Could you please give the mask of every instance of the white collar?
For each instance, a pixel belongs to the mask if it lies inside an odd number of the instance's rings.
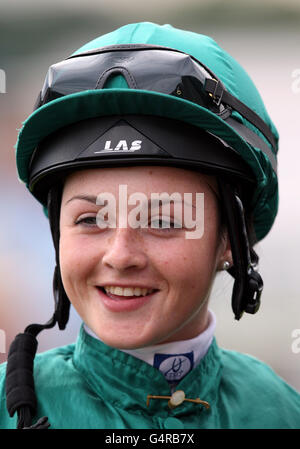
[[[214,312],[208,310],[209,320],[207,328],[197,336],[191,339],[156,345],[130,350],[122,350],[122,351],[142,360],[160,370],[164,375],[170,384],[178,383],[190,370],[197,366],[208,350],[212,342],[216,325],[216,318]],[[85,331],[94,338],[99,339],[88,326],[84,324]]]

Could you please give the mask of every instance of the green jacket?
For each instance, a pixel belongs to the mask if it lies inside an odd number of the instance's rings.
[[[34,374],[38,405],[37,418],[47,416],[51,425],[50,429],[199,429],[229,429],[271,429],[300,428],[300,395],[275,374],[270,368],[255,358],[232,351],[220,349],[214,340],[208,352],[197,367],[192,370],[178,385],[177,389],[183,390],[187,398],[199,398],[210,403],[210,408],[206,409],[203,405],[185,401],[176,408],[171,410],[166,399],[151,399],[147,407],[147,395],[170,395],[170,386],[160,371],[146,363],[126,353],[110,347],[87,334],[82,326],[76,343],[47,351],[36,356]],[[16,416],[10,418],[6,409],[5,390],[5,376],[6,364],[1,364],[0,369],[0,429],[16,428]]]

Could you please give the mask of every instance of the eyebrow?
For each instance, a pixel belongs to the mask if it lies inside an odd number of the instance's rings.
[[[69,203],[74,200],[82,200],[87,201],[96,205],[97,196],[94,195],[81,194],[74,196],[66,201],[65,205]],[[163,205],[167,203],[168,200],[166,199],[159,199],[159,205]],[[193,207],[194,208],[196,208],[196,206],[192,204],[186,203],[183,201],[182,200],[181,204],[186,204]],[[149,198],[148,201],[148,208],[152,207],[151,206],[151,201],[153,201],[153,199]],[[173,203],[176,204],[181,203],[178,201],[174,201],[172,200]]]
[[[94,195],[91,195],[82,194],[74,196],[67,201],[66,202],[65,204],[67,204],[72,201],[77,199],[80,200],[84,200],[94,204],[96,204],[96,199],[98,198]]]

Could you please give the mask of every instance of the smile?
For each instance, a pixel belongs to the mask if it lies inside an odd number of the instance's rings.
[[[104,286],[104,289],[106,293],[110,293],[114,295],[127,297],[134,296],[145,296],[150,294],[153,293],[154,289],[150,288],[130,287],[111,286]]]
[[[133,287],[107,286],[103,287],[97,286],[97,290],[100,298],[103,304],[109,311],[114,312],[132,312],[144,306],[156,296],[156,294],[159,290],[150,288],[138,287]]]

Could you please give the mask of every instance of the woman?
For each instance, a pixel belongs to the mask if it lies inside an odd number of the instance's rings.
[[[254,358],[219,348],[214,337],[215,317],[208,307],[209,295],[216,273],[225,268],[234,278],[232,307],[236,320],[245,312],[256,313],[259,307],[263,283],[255,267],[259,260],[252,246],[269,232],[277,212],[278,193],[276,167],[278,134],[254,85],[240,65],[210,38],[171,27],[141,23],[128,25],[88,43],[64,61],[51,66],[33,113],[24,123],[17,144],[17,162],[19,175],[36,198],[42,203],[49,218],[56,254],[54,280],[55,314],[46,325],[31,324],[11,345],[7,366],[1,366],[1,428],[107,428],[300,428],[300,396],[268,367]],[[82,318],[83,324],[76,344],[37,354],[33,365],[39,331],[57,325],[64,330],[68,320],[70,301]],[[8,413],[4,410],[5,396]]]

